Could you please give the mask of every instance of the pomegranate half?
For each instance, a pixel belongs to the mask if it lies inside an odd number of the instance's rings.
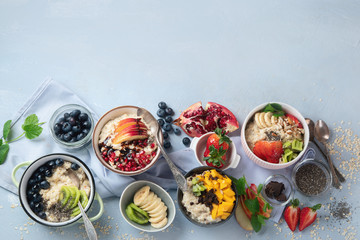
[[[208,102],[204,110],[200,101],[188,107],[185,111],[184,110],[178,119],[174,120],[174,124],[181,127],[188,136],[193,137],[199,137],[204,134],[208,132],[212,132],[218,127],[225,130],[227,133],[235,131],[239,128],[239,124],[235,116],[230,110],[223,106],[219,104],[212,102]]]

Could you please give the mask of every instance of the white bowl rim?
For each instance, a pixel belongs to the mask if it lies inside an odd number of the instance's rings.
[[[293,107],[285,103],[273,101],[269,101],[269,102],[264,103],[257,106],[248,114],[243,123],[241,131],[241,141],[243,142],[242,146],[246,148],[246,152],[250,152],[255,159],[262,162],[264,166],[258,165],[262,167],[266,166],[270,166],[273,169],[280,169],[285,168],[294,164],[300,160],[308,146],[309,138],[309,129],[302,114],[296,109]],[[304,137],[304,145],[303,149],[296,158],[291,161],[287,163],[283,163],[279,164],[275,163],[270,163],[263,160],[256,156],[251,150],[248,145],[246,141],[245,134],[246,126],[253,115],[260,110],[270,103],[274,103],[279,104],[283,107],[290,109],[301,117],[301,119],[298,119],[301,123],[303,126],[305,132]]]
[[[119,203],[120,212],[122,216],[125,220],[127,222],[132,226],[137,229],[142,231],[151,232],[158,232],[163,230],[169,227],[171,223],[172,223],[174,219],[176,214],[176,210],[174,202],[170,195],[167,191],[157,184],[153,182],[146,180],[137,180],[139,181],[135,181],[129,184],[123,191],[120,198]],[[136,185],[134,184],[149,184],[154,186],[159,189],[169,198],[171,205],[172,206],[168,206],[167,205],[168,209],[172,208],[174,213],[173,217],[170,220],[168,217],[168,222],[164,227],[157,229],[152,227],[152,230],[146,230],[137,226],[130,221],[128,221],[123,211],[122,212],[121,204],[123,200],[124,194],[132,185]],[[162,199],[161,199],[162,201],[164,200]]]

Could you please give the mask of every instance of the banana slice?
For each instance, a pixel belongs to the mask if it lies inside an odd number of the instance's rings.
[[[271,119],[271,123],[274,125],[278,123],[278,117],[272,116]]]
[[[146,208],[144,208],[142,209],[148,212],[154,209],[162,202],[160,198],[157,197],[155,201],[151,202],[153,203],[151,204]]]
[[[161,201],[154,209],[148,211],[149,214],[152,215],[150,214],[155,214],[156,213],[162,209],[164,209],[162,208],[166,205]]]
[[[265,124],[268,126],[266,127],[271,127],[272,125],[271,118],[273,114],[271,112],[267,112],[267,114],[266,112],[264,118],[265,120]]]
[[[159,222],[155,223],[151,223],[151,226],[155,228],[161,228],[163,227],[167,224],[168,220],[166,216],[164,219]]]
[[[259,120],[261,124],[263,127],[264,128],[268,127],[267,126],[265,119],[265,114],[263,111],[261,114],[260,112],[259,119]]]
[[[143,202],[148,196],[150,192],[150,188],[149,186],[145,186],[143,187],[135,193],[134,198],[133,200],[134,204],[138,206],[142,204]]]
[[[167,214],[166,212],[162,212],[162,214],[155,218],[154,217],[150,217],[149,222],[153,223],[157,223],[161,221],[165,218],[166,218]]]
[[[141,205],[138,206],[141,208],[146,207],[150,205],[155,199],[156,196],[155,195],[151,190],[148,196],[141,204]]]
[[[160,216],[165,213],[167,216],[167,208],[164,204],[164,207],[157,212],[152,214],[150,214],[151,219],[152,218],[156,218]]]

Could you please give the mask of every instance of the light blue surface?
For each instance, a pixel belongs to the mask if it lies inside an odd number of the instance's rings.
[[[307,117],[326,120],[334,135],[337,126],[359,133],[360,81],[360,4],[359,0],[339,1],[310,0],[300,1],[174,1],[75,1],[69,0],[45,1],[1,0],[0,5],[0,124],[11,118],[32,94],[46,77],[51,77],[72,89],[99,115],[114,107],[122,105],[136,105],[144,107],[155,114],[159,100],[165,100],[178,113],[199,100],[203,102],[212,101],[225,105],[236,114],[241,124],[252,108],[264,102],[273,101],[285,102],[295,107]],[[105,214],[98,223],[99,239],[137,238],[176,239],[219,239],[225,236],[229,239],[249,238],[254,239],[271,239],[275,236],[280,239],[303,238],[358,239],[360,226],[358,193],[360,189],[359,180],[359,154],[352,162],[357,169],[339,191],[332,188],[328,193],[318,199],[309,199],[296,194],[306,205],[322,202],[326,207],[319,211],[319,222],[313,227],[291,235],[285,223],[275,226],[270,221],[260,234],[251,234],[241,229],[234,219],[214,229],[201,228],[191,224],[178,211],[172,226],[164,232],[147,234],[141,233],[127,224],[120,215],[117,198],[105,199]],[[31,222],[19,205],[18,197],[0,188],[0,235],[5,239],[84,239],[85,231],[80,225],[66,228],[54,229],[38,225],[27,225]],[[349,203],[352,215],[340,221],[330,215],[329,205],[342,201]],[[171,136],[174,151],[183,148],[181,137]],[[334,159],[337,166],[354,156],[345,149],[340,160]],[[350,142],[349,146],[360,146],[355,142]]]

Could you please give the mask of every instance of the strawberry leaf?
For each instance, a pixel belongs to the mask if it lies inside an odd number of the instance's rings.
[[[25,130],[24,127],[24,126],[29,125],[37,125],[39,121],[37,115],[33,114],[32,114],[28,116],[25,120],[22,126],[23,130]]]
[[[5,123],[3,129],[3,137],[5,141],[7,139],[11,129],[11,122],[13,121],[9,120],[6,122]]]
[[[257,193],[260,194],[262,189],[263,189],[263,184],[259,184],[259,186],[257,188]]]
[[[9,146],[8,144],[4,144],[0,146],[0,164],[3,164],[6,158],[9,151]]]
[[[39,126],[31,124],[29,125],[27,125],[23,126],[23,130],[25,131],[25,137],[29,139],[33,139],[39,136],[42,132],[43,128]]]

